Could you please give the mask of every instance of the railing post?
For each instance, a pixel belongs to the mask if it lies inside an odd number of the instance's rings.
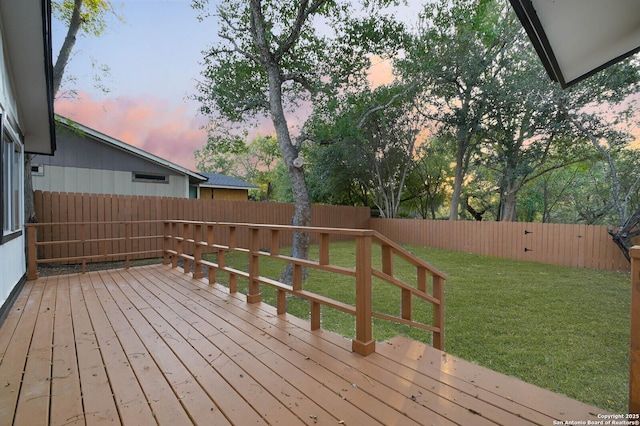
[[[182,254],[189,253],[189,241],[191,234],[192,236],[191,229],[192,226],[191,223],[184,223],[183,226],[182,238],[183,245],[182,250]],[[183,257],[183,274],[187,274],[191,272],[191,261],[187,257]]]
[[[184,224],[181,222],[175,222],[173,230],[174,232],[174,239],[176,236],[176,254],[173,259],[172,263],[172,267],[175,268],[178,266],[178,259],[182,256],[183,252],[183,241],[182,237],[184,236],[183,230]]]
[[[432,275],[433,283],[433,297],[439,301],[439,304],[434,304],[433,313],[433,317],[434,327],[438,327],[439,331],[433,333],[433,347],[440,350],[444,351],[444,279],[436,275]]]
[[[258,253],[259,249],[259,228],[249,228],[249,285],[247,297],[247,303],[256,303],[261,301],[260,286],[258,279],[259,275],[259,257]]]
[[[203,250],[202,245],[202,225],[203,224],[199,223],[194,225],[195,228],[193,236],[194,244],[194,269],[192,277],[198,279],[203,278],[202,264],[201,263]]]
[[[130,268],[130,264],[132,248],[132,242],[131,238],[132,234],[132,224],[130,223],[125,223],[125,252],[126,250],[125,259],[125,268],[128,269]]]
[[[375,342],[372,338],[372,261],[371,263],[372,252],[371,247],[372,243],[372,239],[370,235],[361,235],[356,238],[356,336],[352,343],[352,351],[364,356],[371,354],[375,351]]]
[[[631,265],[631,301],[630,324],[630,362],[629,385],[629,406],[628,413],[640,413],[640,246],[635,246],[630,249]]]
[[[167,266],[170,262],[168,250],[170,249],[170,244],[171,224],[165,220],[163,228],[163,264]]]
[[[38,279],[37,260],[37,227],[28,225],[26,227],[28,247],[28,273],[27,280],[34,280]]]
[[[82,274],[86,274],[86,261],[87,251],[88,251],[90,256],[90,248],[89,250],[86,249],[90,246],[86,244],[87,236],[87,223],[82,223],[81,226],[81,238],[83,251],[82,254],[81,270]]]

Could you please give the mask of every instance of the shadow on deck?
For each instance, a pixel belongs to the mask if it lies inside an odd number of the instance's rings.
[[[241,294],[230,295],[225,287],[205,283],[168,266],[156,265],[50,277],[27,282],[0,329],[0,423],[20,425],[45,424],[115,424],[136,425],[237,424],[423,425],[438,424],[480,425],[554,424],[554,420],[597,421],[601,410],[465,361],[418,342],[400,336],[377,345],[375,353],[365,357],[351,352],[351,341],[323,329],[310,331],[309,323],[287,314],[277,316],[275,308],[264,303],[248,304]]]

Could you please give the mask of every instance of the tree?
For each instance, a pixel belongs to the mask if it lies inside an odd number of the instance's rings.
[[[454,135],[456,143],[455,176],[449,216],[449,220],[457,220],[463,184],[470,160],[478,145],[485,115],[488,111],[487,88],[494,76],[502,70],[500,60],[507,44],[515,35],[508,31],[515,26],[503,25],[504,20],[515,21],[506,4],[490,0],[440,0],[439,2],[426,4],[421,15],[419,31],[408,47],[406,59],[397,61],[398,70],[405,81],[415,81],[422,92],[423,104],[422,112],[428,119],[437,121]]]
[[[323,173],[333,182],[341,181],[359,189],[384,217],[397,217],[403,197],[406,179],[414,164],[415,150],[418,135],[424,124],[415,113],[409,88],[401,84],[397,83],[372,89],[366,88],[339,98],[338,106],[329,117],[324,118],[314,117],[313,125],[316,133],[321,135],[328,148],[324,151],[331,154],[335,161]]]
[[[614,131],[592,116],[585,114],[579,118],[575,117],[570,118],[571,123],[588,137],[601,156],[607,169],[610,186],[609,202],[605,205],[614,211],[615,224],[608,231],[614,242],[620,249],[630,262],[630,249],[633,245],[633,239],[640,234],[640,198],[637,194],[640,190],[640,175],[637,171],[637,162],[640,158],[640,152],[627,148],[630,135],[623,132]]]
[[[52,9],[54,17],[67,24],[67,31],[56,60],[53,71],[53,92],[55,97],[61,86],[67,65],[79,34],[83,34],[92,35],[98,37],[103,33],[107,26],[107,17],[111,15],[122,21],[122,19],[116,12],[109,0],[63,0],[59,1],[52,1]]]
[[[198,169],[204,172],[214,172],[232,176],[251,183],[260,187],[257,199],[265,201],[270,201],[273,193],[272,173],[280,160],[277,141],[273,136],[257,136],[247,144],[240,141],[232,147],[221,149],[219,145],[206,145],[201,149],[195,151],[194,156],[198,165]]]
[[[443,206],[448,195],[449,181],[453,176],[451,167],[452,159],[448,152],[446,135],[436,135],[420,144],[417,150],[417,159],[407,180],[407,196],[404,202],[412,207],[422,219],[436,219],[438,210]]]
[[[215,134],[228,134],[233,125],[261,116],[269,116],[273,124],[281,155],[291,183],[294,202],[293,226],[307,226],[311,225],[311,204],[304,173],[304,166],[298,158],[303,142],[312,140],[313,135],[303,132],[296,136],[292,136],[287,113],[309,104],[314,108],[330,101],[335,93],[350,87],[364,84],[370,63],[367,55],[388,47],[384,42],[396,28],[392,21],[376,15],[371,8],[359,16],[351,10],[350,1],[308,0],[282,2],[271,0],[224,0],[214,9],[218,20],[218,35],[221,41],[209,50],[204,59],[204,79],[198,86],[201,112],[210,117],[213,124],[210,129],[213,136],[208,143],[215,143],[221,139]],[[293,257],[307,258],[309,246],[309,234],[296,232],[293,239]],[[200,10],[203,18],[208,16],[206,0],[194,0],[194,7]]]

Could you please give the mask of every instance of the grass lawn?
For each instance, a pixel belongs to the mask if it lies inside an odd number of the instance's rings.
[[[406,246],[408,250],[448,274],[445,286],[445,351],[451,354],[615,413],[627,412],[629,359],[630,274],[537,264],[413,246]],[[312,270],[303,288],[349,303],[354,303],[353,279]],[[400,334],[430,343],[430,334],[404,326],[374,320],[374,337],[378,342]],[[400,292],[374,281],[374,309],[398,315]],[[322,327],[352,338],[354,332],[353,317],[323,307]],[[354,266],[355,245],[347,242],[331,244],[331,262],[347,266]],[[260,275],[276,278],[282,269],[282,263],[262,259],[260,266]],[[288,302],[288,312],[308,319],[308,302],[291,297]],[[229,265],[246,270],[246,256],[228,255]],[[401,262],[396,262],[395,276],[415,276],[415,272]],[[265,302],[275,303],[275,292],[264,285],[262,291]],[[428,322],[431,314],[430,308],[426,307],[415,314],[419,319]],[[379,250],[374,249],[374,266],[380,267]],[[239,291],[245,292],[246,284],[239,280]],[[220,273],[217,281],[225,283],[226,275]],[[311,256],[318,256],[316,247]]]

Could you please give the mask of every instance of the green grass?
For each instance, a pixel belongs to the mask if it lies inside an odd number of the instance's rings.
[[[448,274],[445,286],[445,349],[448,353],[613,412],[626,412],[628,392],[630,283],[629,274],[554,266],[411,246],[409,250]],[[353,279],[311,270],[303,288],[349,303],[354,301]],[[412,328],[374,319],[374,339],[382,341],[399,334],[430,343],[430,334]],[[398,315],[399,311],[399,291],[377,281],[374,285],[374,309]],[[353,317],[323,307],[322,327],[350,337],[355,333]],[[331,247],[331,261],[343,265],[353,265],[356,255],[353,243],[334,243]],[[282,263],[262,259],[260,266],[260,274],[276,279],[282,270]],[[291,297],[288,302],[288,312],[308,319],[308,302]],[[402,262],[395,262],[395,275],[407,280],[416,273]],[[228,255],[228,262],[241,269],[246,269],[247,257]],[[429,322],[432,310],[425,303],[415,315],[419,320]],[[274,304],[276,292],[263,285],[263,301]],[[374,250],[374,265],[379,265],[379,250]],[[239,281],[239,291],[246,292],[246,283]],[[224,274],[219,274],[219,282],[224,282]],[[317,251],[312,250],[311,257],[317,257]]]

